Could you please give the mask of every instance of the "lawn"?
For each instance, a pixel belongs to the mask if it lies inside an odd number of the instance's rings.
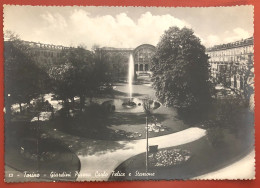
[[[5,144],[5,165],[23,173],[25,172],[32,173],[39,173],[43,179],[49,180],[62,181],[75,181],[77,177],[76,177],[74,173],[71,173],[71,177],[61,178],[63,177],[50,178],[50,173],[53,172],[59,173],[68,172],[74,172],[80,170],[80,162],[77,156],[67,148],[58,143],[56,140],[50,139],[41,139],[38,146],[39,152],[39,159],[37,155],[36,139],[27,139],[30,141],[30,145],[35,145],[35,147],[30,146],[26,148],[24,141],[19,144]],[[29,181],[31,179],[26,179]],[[26,138],[22,139],[26,140]],[[12,177],[10,180],[12,181]]]
[[[70,110],[70,118],[62,115],[64,108],[55,112],[54,118],[43,122],[30,122],[31,116],[16,118],[11,123],[5,133],[6,139],[6,164],[21,171],[26,170],[35,170],[39,169],[42,173],[47,172],[51,169],[55,170],[74,171],[79,170],[80,166],[79,160],[76,155],[80,155],[87,156],[108,151],[112,152],[117,150],[122,149],[122,145],[114,141],[128,141],[141,139],[145,139],[146,125],[146,116],[142,110],[142,105],[132,109],[122,109],[121,100],[128,98],[127,88],[127,84],[123,83],[115,84],[114,90],[109,94],[103,94],[86,101],[86,106],[83,112],[79,112],[77,105],[78,101],[76,100],[75,108]],[[226,113],[236,121],[223,123],[220,121],[216,121],[217,114],[213,109],[211,118],[208,124],[202,124],[188,123],[180,119],[175,109],[166,107],[161,104],[160,108],[153,110],[152,117],[148,117],[148,124],[149,138],[156,137],[178,132],[194,126],[209,130],[207,136],[193,142],[175,147],[167,148],[169,153],[180,150],[185,151],[191,155],[187,162],[172,166],[164,167],[149,166],[149,172],[154,172],[156,176],[150,177],[153,179],[188,179],[223,167],[244,156],[253,149],[254,137],[253,114],[247,113],[247,109],[242,108],[241,113],[233,112],[236,115],[231,114],[229,109],[226,109],[228,113],[224,112],[220,113],[223,117]],[[21,151],[21,140],[26,138],[35,137],[32,131],[28,131],[28,124],[32,127],[37,127],[38,123],[43,128],[40,135],[45,135],[45,137],[40,145],[41,152],[50,153],[45,156],[54,156],[46,162],[35,160],[35,156],[29,155]],[[114,171],[122,171],[126,173],[145,172],[145,153],[142,153],[127,160],[118,166]],[[149,82],[144,84],[138,83],[133,86],[134,90],[134,97],[139,99],[147,97],[155,99],[155,94]],[[120,104],[120,108],[116,107],[114,111],[105,111],[105,102],[118,100]],[[109,180],[120,180],[147,179],[141,176],[128,176],[122,179],[111,176]],[[159,152],[164,153],[163,149],[159,147]],[[58,99],[51,98],[49,99],[56,101]],[[50,149],[48,145],[54,145]],[[75,180],[76,176],[70,179]],[[241,117],[244,121],[239,121]],[[169,140],[169,142],[174,142],[174,140]],[[176,158],[172,156],[172,161]]]
[[[220,169],[240,159],[245,156],[253,150],[254,150],[254,114],[248,109],[242,106],[236,108],[235,111],[230,111],[228,107],[229,113],[224,116],[226,119],[222,119],[222,121],[211,121],[210,125],[201,125],[202,128],[207,129],[207,136],[193,142],[175,147],[167,148],[167,150],[175,150],[186,151],[190,154],[190,158],[187,162],[175,165],[165,167],[161,166],[157,167],[153,165],[148,168],[148,171],[155,173],[155,176],[149,178],[154,179],[188,179],[199,176],[206,173]],[[120,164],[114,171],[123,171],[127,173],[135,174],[136,171],[143,172],[147,171],[145,163],[146,159],[146,154],[142,153],[131,158]],[[110,176],[110,180],[120,180],[147,179],[146,177],[136,176],[127,176],[124,178]],[[165,152],[165,148],[159,150],[155,155],[161,152]],[[168,159],[166,156],[166,161],[172,158],[168,156]],[[174,140],[169,140],[169,142],[174,142]],[[176,160],[176,157],[171,159]],[[230,120],[228,117],[231,115]],[[160,162],[161,159],[157,161]]]
[[[50,178],[50,172],[72,172],[80,170],[80,162],[76,154],[66,147],[60,142],[55,139],[48,137],[46,137],[42,130],[43,122],[35,123],[30,123],[30,121],[12,121],[5,124],[6,129],[5,134],[5,164],[8,168],[12,168],[16,171],[21,172],[23,176],[25,171],[29,173],[37,173],[41,174],[41,179],[45,179],[45,181],[61,180],[70,181],[75,181],[77,177],[73,174],[65,179],[61,178]],[[12,177],[10,180],[11,181],[15,180]],[[29,177],[28,181],[31,181]],[[39,127],[38,132],[37,127]]]
[[[50,122],[45,123],[51,128],[56,128],[69,134],[82,137],[99,140],[122,140],[145,139],[146,114],[143,111],[143,107],[138,105],[132,109],[122,109],[122,101],[128,97],[128,86],[124,83],[117,83],[114,88],[113,95],[99,96],[92,98],[92,103],[87,103],[86,107],[84,112],[80,113],[77,111],[73,110],[73,115],[69,118],[62,117],[58,116]],[[168,108],[162,105],[159,108],[153,111],[153,117],[161,127],[161,129],[149,131],[149,136],[152,137],[160,136],[181,131],[191,126],[186,124],[181,120],[178,117],[176,110],[172,108]],[[140,84],[133,85],[133,96],[139,98],[137,100],[147,97],[154,99],[155,92],[152,87]],[[115,111],[110,113],[105,113],[102,108],[103,103],[113,100],[119,105],[115,107]],[[152,119],[148,119],[148,124],[153,124]]]
[[[148,167],[148,172],[154,173],[156,175],[151,177],[137,176],[133,175],[137,172],[146,172],[146,154],[144,153],[135,156],[129,159],[122,163],[114,170],[115,172],[119,171],[124,172],[127,174],[131,173],[133,176],[120,177],[110,176],[109,181],[138,180],[144,180],[151,179],[156,180],[162,179],[166,180],[179,179],[179,180],[188,179],[222,168],[231,163],[236,161],[245,156],[252,150],[254,146],[252,142],[249,138],[242,139],[238,138],[227,130],[225,130],[223,136],[222,143],[218,145],[213,145],[206,136],[196,141],[190,143],[175,147],[167,148],[169,150],[183,150],[189,151],[190,155],[191,155],[190,159],[183,163],[172,166],[164,167]],[[164,150],[166,149],[159,149],[159,152]],[[253,130],[251,133],[251,138],[253,135]]]

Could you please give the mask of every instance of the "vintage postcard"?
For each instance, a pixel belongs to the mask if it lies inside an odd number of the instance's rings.
[[[5,182],[94,181],[161,180],[224,180],[228,179],[237,180],[255,179],[254,114],[254,6],[204,7],[197,8],[181,7],[145,7],[39,6],[4,5],[4,37],[5,147]]]

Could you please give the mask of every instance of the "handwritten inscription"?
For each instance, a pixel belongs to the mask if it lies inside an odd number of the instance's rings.
[[[24,171],[24,177],[29,178],[38,178],[41,176],[39,175],[41,174],[32,172],[30,173],[26,171]]]
[[[95,177],[108,177],[108,175],[109,175],[107,171],[96,171],[95,173]]]
[[[102,171],[95,171],[95,173],[94,174],[88,173],[82,173],[78,171],[70,172],[59,172],[51,171],[49,175],[50,178],[64,178],[79,177],[77,178],[91,177],[93,176],[99,178],[108,178],[110,175],[114,177],[124,177],[129,176],[142,177],[155,176],[155,172],[144,172],[138,171],[138,170],[133,173],[129,172],[130,173],[126,173],[121,171],[115,171],[109,172],[104,170]],[[24,170],[23,175],[25,178],[38,178],[41,176],[40,173],[36,172],[32,172],[25,171]],[[13,177],[13,174],[9,174],[9,177]],[[46,174],[41,174],[45,177],[46,177]]]
[[[111,175],[114,176],[119,177],[126,176],[125,173],[118,171],[117,172],[113,171]]]
[[[155,173],[153,172],[139,172],[138,169],[135,173],[135,176],[155,176]]]
[[[71,177],[71,172],[67,173],[69,172],[64,172],[60,173],[54,172],[53,171],[50,173],[50,177],[53,178],[62,177],[63,178],[67,177]]]
[[[82,178],[87,177],[91,177],[91,173],[80,173],[79,171],[75,171],[75,177],[81,177]]]

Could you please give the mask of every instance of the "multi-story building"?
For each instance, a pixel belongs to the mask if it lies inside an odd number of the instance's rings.
[[[131,53],[133,55],[135,67],[135,71],[137,75],[150,75],[153,73],[150,71],[151,67],[151,59],[156,49],[155,46],[148,44],[143,44],[135,48],[116,48],[110,47],[96,48],[96,52],[109,58],[113,56],[119,56],[113,59],[113,64],[111,65],[115,71],[114,74],[119,76],[121,72],[125,72],[128,67],[127,62]],[[26,45],[30,47],[30,52],[35,61],[39,66],[44,67],[48,67],[57,62],[61,56],[62,50],[68,49],[71,47],[66,47],[61,45],[57,45],[47,44],[37,42],[21,41]],[[5,47],[8,47],[11,41],[5,41]]]
[[[156,50],[155,46],[148,44],[143,44],[139,46],[133,49],[134,48],[115,48],[107,47],[99,48],[98,51],[100,54],[107,55],[105,54],[111,55],[120,54],[124,56],[128,59],[131,53],[133,55],[135,67],[135,71],[137,75],[150,75],[153,73],[150,71],[151,67],[151,59]],[[125,65],[125,62],[121,62],[120,64]]]
[[[254,52],[253,37],[250,38],[230,43],[218,45],[212,47],[205,50],[210,58],[209,60],[211,71],[212,81],[222,86],[239,90],[243,90],[246,83],[247,84],[251,84],[253,88],[253,63]],[[101,55],[119,55],[125,58],[118,58],[113,62],[112,66],[115,71],[114,73],[119,72],[125,72],[127,69],[128,64],[127,64],[130,54],[132,54],[134,59],[135,69],[137,75],[151,75],[151,59],[156,50],[155,46],[148,44],[143,44],[135,48],[115,48],[109,47],[97,48],[97,52]],[[30,47],[30,52],[35,60],[35,62],[39,64],[39,66],[47,67],[58,61],[61,56],[62,50],[71,48],[60,45],[55,45],[24,41],[22,42]],[[5,47],[8,46],[8,41],[5,41]]]
[[[21,41],[22,43],[23,44],[27,46],[29,50],[28,51],[31,56],[34,60],[37,65],[41,67],[46,67],[50,66],[58,61],[61,56],[61,54],[62,50],[69,49],[69,47],[67,47],[60,45],[45,44],[41,43],[25,41]],[[5,48],[8,48],[12,41],[5,41],[4,44]]]
[[[212,81],[226,88],[230,88],[239,91],[243,91],[246,84],[247,85],[251,85],[253,88],[253,81],[254,75],[253,71],[254,55],[254,41],[252,37],[246,39],[230,43],[213,46],[212,48],[208,48],[206,52],[210,58],[209,60],[211,71]]]
[[[71,48],[60,45],[56,45],[39,43],[35,42],[23,41],[24,44],[29,46],[30,48],[30,52],[36,63],[40,65],[41,66],[51,66],[52,64],[57,62],[61,56],[62,49],[63,50]]]

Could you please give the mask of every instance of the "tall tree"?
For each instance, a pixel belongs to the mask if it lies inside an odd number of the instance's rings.
[[[112,74],[114,82],[115,81],[119,81],[121,78],[126,79],[128,75],[128,59],[130,58],[125,55],[118,53],[115,54],[111,54],[109,57],[109,64],[111,65],[110,67],[110,71]]]
[[[101,53],[95,53],[95,65],[93,78],[95,79],[92,82],[93,86],[97,92],[99,86],[108,86],[112,84],[113,82],[113,63],[110,55]]]
[[[18,103],[20,106],[20,111],[22,111],[21,103],[29,103],[31,99],[36,97],[44,91],[44,83],[47,82],[48,78],[47,74],[40,68],[37,65],[33,60],[29,46],[23,43],[17,36],[12,33],[8,33],[8,39],[5,43],[4,53],[5,63],[5,105],[9,108],[11,104]]]
[[[254,92],[254,69],[252,57],[248,58],[250,59],[242,59],[239,66],[234,65],[234,63],[231,64],[231,70],[226,69],[226,70],[220,72],[220,74],[219,78],[226,78],[226,75],[230,75],[228,76],[235,78],[238,76],[239,76],[238,81],[236,78],[235,82],[239,81],[240,83],[240,87],[238,88],[232,86],[230,78],[228,79],[230,80],[223,79],[218,81],[218,83],[222,84],[225,88],[229,88],[237,97],[240,97],[245,100],[248,104],[251,96]]]
[[[62,52],[62,56],[58,64],[54,66],[50,69],[50,74],[53,79],[55,83],[55,93],[59,95],[66,104],[70,98],[73,102],[75,96],[80,96],[80,105],[82,110],[84,106],[86,97],[91,97],[96,86],[94,83],[95,82],[94,78],[95,74],[94,70],[95,66],[94,56],[92,52],[87,50],[82,47],[73,48],[67,49]]]
[[[156,52],[152,60],[152,68],[153,74],[152,78],[154,87],[156,90],[156,95],[161,102],[166,104],[166,105],[175,107],[179,109],[198,109],[210,103],[211,99],[211,94],[213,90],[210,80],[208,57],[205,52],[205,48],[201,43],[199,38],[195,36],[193,30],[186,28],[180,29],[177,27],[171,27],[163,34],[157,46]]]

